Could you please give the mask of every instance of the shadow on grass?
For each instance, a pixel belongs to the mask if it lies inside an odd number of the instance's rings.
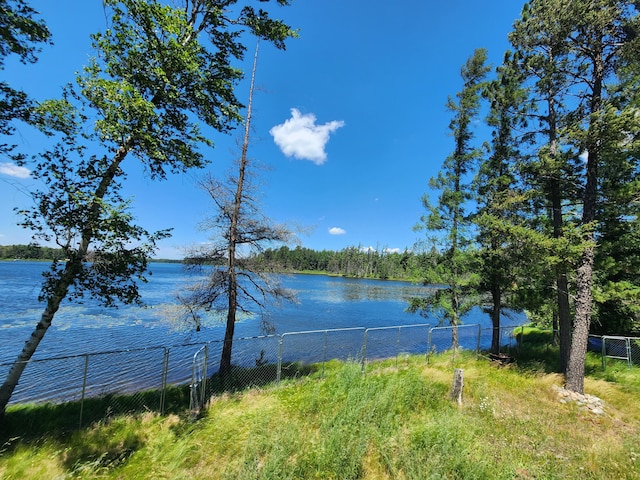
[[[40,404],[23,404],[10,406],[7,410],[0,431],[0,445],[4,445],[10,438],[19,437],[22,441],[27,442],[44,437],[55,439],[63,439],[73,432],[101,421],[124,415],[133,415],[151,412],[160,412],[161,404],[161,393],[158,389],[130,394],[109,394],[98,397],[85,399],[84,402],[76,401],[57,404],[50,403]],[[168,386],[165,392],[164,405],[164,412],[168,414],[172,413],[179,414],[189,407],[189,390],[187,386]]]
[[[516,368],[524,372],[533,372],[556,373],[560,371],[559,347],[553,345],[553,335],[551,331],[540,330],[535,328],[526,328],[523,334],[520,330],[514,335],[518,345],[501,349],[501,352],[515,357]]]
[[[517,340],[518,346],[510,349],[509,353],[516,358],[517,366],[521,371],[528,372],[560,373],[560,356],[559,347],[553,345],[553,333],[548,330],[542,330],[530,327],[525,329],[524,334],[518,332],[515,336]],[[596,375],[600,375],[602,371],[602,358],[600,353],[588,351],[585,364],[585,375],[589,376]]]
[[[0,453],[12,450],[17,443],[33,443],[45,437],[54,440],[64,441],[71,433],[83,430],[88,433],[92,425],[124,416],[163,412],[167,414],[185,415],[189,413],[191,388],[187,386],[167,386],[164,396],[164,408],[162,409],[162,393],[159,389],[129,394],[112,394],[86,399],[82,402],[76,401],[57,404],[29,404],[13,405],[8,408],[0,428]],[[274,364],[266,364],[252,368],[233,367],[230,373],[223,378],[216,374],[209,378],[207,385],[207,397],[276,383],[278,366]],[[298,363],[288,363],[282,365],[280,380],[297,378],[311,375],[317,370],[317,366]],[[132,440],[131,448],[135,447],[136,442]]]

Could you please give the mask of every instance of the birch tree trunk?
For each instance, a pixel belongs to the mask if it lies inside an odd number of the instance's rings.
[[[0,420],[4,415],[9,401],[27,365],[52,323],[54,317],[59,308],[61,303],[66,297],[69,289],[84,267],[82,263],[85,259],[99,221],[103,200],[116,176],[121,164],[125,159],[133,144],[133,140],[130,136],[117,151],[113,160],[104,173],[94,193],[89,211],[89,217],[82,227],[82,233],[77,252],[72,253],[59,277],[55,280],[45,308],[38,323],[11,368],[0,389]]]

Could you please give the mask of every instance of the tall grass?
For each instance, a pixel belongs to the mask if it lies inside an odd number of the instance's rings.
[[[173,414],[164,417],[149,413],[127,414],[74,431],[56,427],[0,436],[0,479],[52,478],[289,479],[640,479],[640,408],[639,369],[600,371],[587,378],[586,390],[605,400],[605,415],[599,416],[570,403],[560,403],[552,386],[563,383],[534,353],[521,352],[524,360],[502,367],[474,355],[435,355],[426,364],[424,356],[408,357],[396,367],[394,360],[369,364],[364,375],[360,364],[331,362],[325,366],[324,375],[311,371],[308,376],[286,380],[278,386],[269,385],[214,395],[199,419]],[[466,379],[462,407],[448,399],[454,368],[462,368]],[[47,420],[36,407],[19,414],[35,423]]]

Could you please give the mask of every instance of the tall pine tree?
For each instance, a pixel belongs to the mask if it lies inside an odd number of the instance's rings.
[[[489,154],[481,164],[475,180],[477,211],[473,218],[478,228],[477,242],[479,247],[477,270],[479,274],[478,290],[489,293],[490,299],[487,303],[492,322],[492,333],[491,352],[499,354],[501,315],[504,307],[514,305],[509,305],[516,278],[516,267],[523,262],[518,260],[521,253],[510,225],[518,223],[519,207],[522,201],[518,183],[516,166],[519,158],[519,139],[515,133],[524,121],[522,109],[525,102],[525,92],[522,87],[522,76],[517,69],[510,53],[506,53],[503,65],[497,68],[497,79],[488,83],[483,93],[490,104],[490,112],[485,122],[493,129]]]
[[[454,140],[454,152],[445,160],[437,177],[431,178],[429,184],[432,189],[440,191],[437,205],[432,205],[427,194],[423,195],[423,204],[427,211],[416,228],[420,230],[425,229],[429,232],[442,254],[428,277],[424,279],[424,283],[444,285],[431,296],[411,299],[408,311],[419,312],[426,316],[430,313],[440,316],[453,327],[452,340],[452,348],[458,348],[458,336],[457,327],[460,323],[461,316],[477,303],[469,300],[469,295],[473,290],[472,285],[475,281],[475,276],[469,273],[470,248],[472,241],[468,208],[468,203],[472,197],[470,182],[481,151],[473,145],[474,134],[472,128],[472,124],[479,114],[481,91],[485,77],[490,68],[486,66],[487,54],[485,49],[477,49],[460,70],[464,88],[453,98],[449,98],[447,108],[453,115],[449,128]]]

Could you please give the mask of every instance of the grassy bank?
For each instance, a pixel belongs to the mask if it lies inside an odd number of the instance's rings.
[[[434,356],[427,365],[423,356],[403,358],[397,368],[395,361],[370,364],[363,376],[360,364],[329,363],[321,379],[318,373],[280,384],[213,397],[206,412],[196,420],[185,414],[161,416],[147,413],[116,417],[77,431],[54,427],[34,433],[16,431],[4,433],[0,453],[0,479],[124,478],[212,479],[515,479],[640,479],[640,373],[621,365],[603,372],[598,367],[599,357],[590,357],[585,391],[604,400],[604,415],[597,415],[570,403],[561,403],[553,387],[563,382],[545,363],[546,346],[539,357],[534,348],[516,364],[502,366],[472,355],[459,355],[453,364],[450,355]],[[448,399],[454,367],[465,369],[464,405],[459,406]],[[20,414],[34,422],[43,421],[47,411],[34,408]]]

